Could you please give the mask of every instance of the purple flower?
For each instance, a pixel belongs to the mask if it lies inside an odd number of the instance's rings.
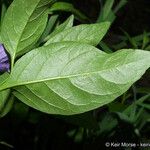
[[[0,72],[9,72],[10,68],[9,59],[7,54],[6,53],[4,46],[1,44],[0,45]]]

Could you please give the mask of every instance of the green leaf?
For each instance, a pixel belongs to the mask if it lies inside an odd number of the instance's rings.
[[[115,14],[112,9],[112,8],[114,4],[114,0],[106,0],[106,1],[103,7],[100,12],[99,16],[97,20],[97,22],[110,21],[112,23],[113,22],[115,18]]]
[[[0,90],[11,87],[15,87],[16,92],[14,92],[15,96],[28,105],[46,113],[59,114],[67,115],[80,113],[94,109],[103,105],[109,103],[129,89],[132,84],[139,79],[150,66],[150,52],[146,51],[128,49],[130,50],[122,50],[111,54],[107,54],[90,45],[77,43],[73,42],[60,42],[51,44],[32,51],[23,56],[16,64],[9,78],[4,84],[0,86]]]
[[[147,48],[146,47],[149,43],[149,38],[147,34],[148,33],[144,31],[143,36],[143,37],[142,49],[143,49]]]
[[[3,90],[5,91],[1,91],[0,94],[0,112],[3,110],[5,103],[6,102],[10,92],[9,90]]]
[[[110,24],[108,22],[104,22],[104,23],[97,24],[83,25],[79,25],[68,29],[61,32],[58,33],[60,34],[55,34],[57,35],[51,37],[45,44],[45,45],[49,45],[51,43],[58,42],[69,41],[73,41],[82,43],[86,43],[92,45],[97,45],[107,32],[108,29]]]
[[[118,2],[113,1],[115,0],[106,0],[104,5],[101,10],[99,15],[97,21],[98,22],[108,21],[112,24],[116,18],[116,15],[119,10],[127,3],[127,0],[121,0]],[[113,6],[115,3],[115,7],[113,10]],[[101,5],[101,2],[100,3]]]
[[[40,39],[37,44],[37,48],[41,43],[45,43],[45,38],[52,32],[53,28],[55,28],[59,15],[54,15],[50,17],[48,21],[47,25],[41,37],[40,38]]]
[[[105,42],[101,41],[99,44],[103,51],[107,53],[112,53],[113,51],[111,49]]]
[[[4,16],[6,12],[6,6],[3,2],[2,4],[1,11],[0,24],[0,31],[1,29],[1,25],[3,21]]]
[[[142,97],[136,101],[134,102],[125,109],[122,113],[118,113],[118,115],[121,116],[119,117],[123,119],[123,118],[127,121],[131,122],[132,123],[136,122],[139,117],[141,112],[142,112],[143,108],[140,110],[139,109],[138,105],[144,104],[142,103],[150,97],[150,94],[148,94]]]
[[[111,11],[112,9],[113,3],[114,5],[114,0],[107,0],[104,6],[103,11],[103,20],[105,20],[108,16],[111,12],[112,13]]]
[[[104,135],[106,136],[107,134],[111,134],[110,133],[118,124],[117,117],[116,119],[113,115],[109,114],[105,114],[102,119],[99,123],[100,129],[97,134],[103,136],[101,135],[105,136]]]
[[[145,103],[139,105],[146,109],[150,110],[150,104],[143,104]]]
[[[72,27],[73,25],[74,17],[72,14],[66,21],[58,26],[51,34],[51,36],[53,36],[63,31]]]
[[[47,41],[51,38],[55,36],[63,31],[72,27],[73,25],[74,17],[72,14],[65,22],[60,25],[47,37],[46,37],[44,41]]]
[[[13,104],[13,100],[11,99],[9,99],[10,94],[10,90],[9,89],[7,90],[0,91],[0,118],[4,116],[8,113],[11,108]],[[1,75],[0,78],[0,85],[4,82],[6,82],[4,81],[8,78],[8,74],[3,74],[5,75]]]
[[[8,79],[9,75],[8,73],[3,73],[5,74],[0,75],[0,85],[1,85]]]
[[[8,52],[10,53],[12,61],[12,65],[17,54],[21,54],[27,52],[25,51],[29,51],[39,38],[44,30],[47,22],[47,10],[49,6],[49,3],[53,0],[22,0],[24,1],[18,0],[14,0],[11,5],[8,9],[3,21],[2,30],[1,37],[2,35],[2,40]]]
[[[125,6],[128,1],[129,0],[120,0],[120,1],[117,5],[114,10],[114,13],[116,13],[124,6]]]
[[[62,12],[66,11],[64,12],[70,12],[75,15],[76,19],[77,19],[82,22],[86,22],[90,20],[82,13],[77,9],[70,3],[64,2],[57,2],[53,4],[50,8],[49,12],[52,13],[50,12],[64,11]]]
[[[7,8],[5,4],[3,2],[1,12],[1,20],[0,18],[2,24],[3,21],[3,17],[4,18]]]
[[[148,94],[144,96],[139,99],[129,106],[128,106],[126,110],[125,109],[123,113],[126,115],[130,115],[131,113],[131,112],[135,106],[136,104],[136,106],[139,105],[144,104],[142,103],[150,97],[150,94]]]
[[[6,99],[3,99],[3,105],[1,105],[2,107],[2,109],[0,109],[0,118],[5,116],[11,109],[13,107],[14,101],[14,96],[13,95],[8,98]],[[9,92],[7,93],[11,92],[8,90],[4,90],[6,91],[0,92],[0,96],[6,96],[2,94],[4,94],[4,92]],[[2,104],[2,103],[1,102],[1,104]]]

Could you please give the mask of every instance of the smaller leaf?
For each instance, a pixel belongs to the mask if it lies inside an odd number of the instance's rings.
[[[106,0],[106,1],[103,7],[100,12],[99,16],[97,20],[97,22],[100,22],[98,23],[105,21],[110,21],[112,23],[113,22],[115,18],[115,14],[112,9],[112,8],[114,4],[114,0]]]
[[[137,121],[137,120],[141,114],[143,110],[143,109],[142,107],[140,111],[137,106],[139,105],[142,106],[143,102],[150,97],[150,94],[148,94],[144,96],[139,99],[129,106],[122,112],[124,113],[118,113],[121,119],[123,117],[124,119],[125,117],[127,121],[128,119],[128,121],[133,123]]]
[[[76,26],[63,31],[58,34],[57,34],[49,39],[45,44],[45,45],[49,45],[51,43],[67,41],[73,41],[82,43],[86,43],[91,45],[95,45],[94,46],[98,44],[107,32],[108,29],[110,24],[108,23],[110,22],[105,22],[103,23],[98,24],[82,25]]]
[[[107,0],[104,6],[103,11],[104,11],[103,16],[104,21],[105,20],[111,12],[113,4],[114,4],[114,0]]]
[[[144,31],[143,36],[143,38],[142,49],[146,49],[144,48],[148,45],[149,41],[149,38],[147,34],[148,33]]]
[[[44,42],[46,37],[49,37],[47,36],[51,33],[57,22],[59,15],[54,15],[50,17],[48,21],[47,25],[41,37],[40,38],[40,39],[36,45],[37,45],[37,47],[42,43]]]
[[[138,104],[141,106],[146,109],[150,110],[150,104],[146,104],[142,103],[144,104]]]
[[[101,135],[107,135],[108,134],[117,126],[118,122],[116,118],[111,114],[105,114],[107,115],[103,116],[103,118],[99,124],[100,128],[99,132],[96,134]]]
[[[1,36],[3,43],[5,46],[11,57],[11,65],[13,68],[14,61],[16,57],[16,56],[21,55],[32,49],[32,48],[37,42],[45,29],[48,17],[48,11],[49,5],[54,0],[24,0],[23,2],[20,0],[14,0],[8,8],[4,18],[3,21],[1,32]]]

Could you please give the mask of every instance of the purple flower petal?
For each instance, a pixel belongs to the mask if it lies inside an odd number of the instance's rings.
[[[5,51],[5,49],[3,45],[1,43],[0,45],[0,72],[9,72],[10,67],[9,60],[9,59]]]

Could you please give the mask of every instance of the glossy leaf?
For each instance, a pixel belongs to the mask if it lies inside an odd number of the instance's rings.
[[[9,79],[0,87],[1,90],[6,88],[15,87],[16,92],[13,93],[22,101],[28,105],[46,113],[60,114],[67,115],[81,113],[104,105],[105,104],[109,103],[126,91],[127,91],[132,84],[139,79],[150,66],[150,52],[146,51],[128,49],[130,50],[122,50],[111,54],[107,54],[90,45],[70,42],[60,42],[36,49],[30,52],[21,58],[16,64]]]
[[[109,27],[109,22],[105,22],[103,23],[98,24],[82,25],[76,26],[68,29],[61,32],[60,32],[54,36],[51,37],[45,44],[45,45],[49,45],[50,43],[66,41],[73,41],[82,43],[86,43],[91,45],[95,45],[94,46],[98,44],[104,36],[106,33]]]
[[[11,5],[8,9],[3,21],[1,36],[2,36],[2,40],[7,50],[10,54],[12,59],[12,66],[17,53],[21,54],[24,53],[32,47],[37,41],[41,35],[45,28],[47,21],[47,10],[49,6],[49,3],[53,0],[14,0]]]

